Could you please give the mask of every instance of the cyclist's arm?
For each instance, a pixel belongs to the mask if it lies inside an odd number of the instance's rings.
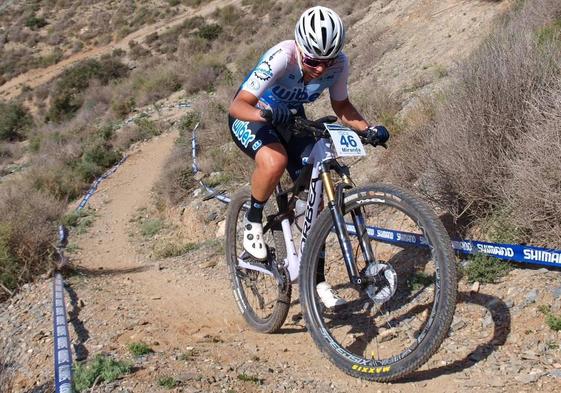
[[[349,100],[348,97],[343,100],[337,101],[332,98],[331,103],[333,109],[336,115],[340,118],[343,123],[352,128],[356,130],[365,130],[369,125],[368,123]]]
[[[231,116],[244,121],[257,122],[263,122],[264,120],[260,113],[260,109],[256,108],[256,105],[258,101],[258,97],[244,90],[240,90],[234,99],[230,106],[229,111]]]
[[[229,110],[230,115],[240,120],[260,122],[264,121],[260,114],[260,110],[255,107],[263,93],[279,79],[286,72],[288,61],[288,56],[282,49],[278,49],[273,53],[269,55],[270,51],[266,54],[244,82],[235,98],[231,104]]]
[[[357,130],[365,130],[369,125],[349,100],[348,95],[348,79],[350,66],[348,58],[343,53],[344,59],[343,68],[336,81],[329,89],[332,108],[337,116],[348,126]]]

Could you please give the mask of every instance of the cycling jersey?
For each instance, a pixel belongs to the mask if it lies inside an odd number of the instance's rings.
[[[305,84],[298,51],[295,40],[287,40],[276,45],[266,52],[255,67],[241,85],[240,89],[248,92],[259,98],[258,108],[274,108],[280,101],[292,108],[297,108],[303,104],[315,101],[325,89],[329,87],[330,97],[336,101],[342,101],[348,97],[347,84],[349,68],[349,62],[347,56],[341,52],[330,67],[318,78],[312,80]]]

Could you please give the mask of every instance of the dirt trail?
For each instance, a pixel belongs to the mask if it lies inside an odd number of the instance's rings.
[[[74,54],[51,66],[44,68],[33,69],[16,77],[11,79],[0,87],[0,98],[8,100],[13,98],[20,94],[23,85],[33,88],[48,82],[62,73],[65,69],[78,62],[111,53],[115,49],[120,49],[127,50],[130,41],[140,41],[147,36],[155,32],[161,32],[180,24],[186,19],[195,16],[207,16],[213,12],[218,7],[223,7],[232,4],[238,4],[240,0],[215,0],[207,3],[195,11],[191,10],[178,15],[170,19],[158,22],[154,24],[146,26],[128,35],[120,41],[103,46],[96,47]]]
[[[160,174],[165,161],[171,150],[176,133],[168,133],[144,144],[135,150],[114,175],[103,183],[89,203],[98,211],[96,221],[86,236],[79,237],[78,245],[82,251],[77,262],[81,268],[91,272],[90,278],[76,289],[79,297],[84,299],[89,308],[84,325],[92,339],[86,343],[89,353],[96,349],[97,336],[103,336],[114,330],[110,349],[122,350],[126,344],[140,339],[157,345],[157,352],[162,354],[192,345],[206,345],[210,342],[215,347],[205,349],[205,364],[237,364],[258,359],[268,365],[281,365],[291,377],[301,384],[302,391],[309,391],[305,384],[309,380],[321,381],[335,391],[393,391],[410,392],[422,390],[429,391],[457,391],[461,389],[450,375],[431,376],[431,380],[407,383],[392,387],[381,384],[371,384],[348,377],[334,367],[319,353],[299,319],[299,306],[295,304],[287,322],[280,334],[267,336],[255,333],[247,329],[233,302],[222,254],[212,255],[218,264],[209,275],[203,275],[202,269],[184,270],[189,261],[185,260],[163,267],[136,252],[128,236],[130,221],[140,208],[151,205],[150,190]],[[152,392],[150,383],[155,382],[147,367],[126,378],[135,380],[134,392]],[[286,376],[276,375],[263,388],[267,391],[278,391]],[[136,316],[132,323],[123,329],[119,326],[125,314]],[[156,370],[167,367],[173,372],[173,365],[160,363]],[[103,293],[91,292],[96,287]]]

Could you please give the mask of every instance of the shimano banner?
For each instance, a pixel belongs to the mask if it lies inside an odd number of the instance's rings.
[[[483,254],[501,259],[524,263],[561,267],[561,250],[557,250],[531,246],[493,243],[471,240],[456,240],[451,242],[455,251],[464,254]],[[391,230],[390,229],[374,227],[367,227],[369,237],[373,239],[388,243],[403,244],[409,244],[422,247],[427,247],[428,245],[424,236],[418,234]],[[355,234],[354,225],[347,223],[347,228],[350,234]]]

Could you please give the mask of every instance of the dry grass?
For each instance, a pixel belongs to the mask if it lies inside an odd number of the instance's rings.
[[[462,215],[480,220],[491,219],[496,209],[511,212],[511,220],[505,221],[509,229],[527,223],[518,233],[534,232],[531,239],[540,242],[548,241],[561,244],[555,236],[547,235],[547,228],[555,227],[561,219],[561,211],[556,200],[561,186],[554,180],[561,176],[561,169],[553,163],[545,162],[544,157],[555,157],[559,135],[558,119],[552,115],[558,102],[561,49],[558,40],[543,39],[543,30],[555,26],[561,14],[561,4],[552,0],[541,0],[526,5],[516,13],[509,16],[459,70],[456,75],[457,80],[444,101],[435,105],[434,119],[415,129],[411,129],[391,145],[401,145],[390,159],[389,170],[395,178],[405,183],[413,183],[429,197],[438,202],[457,217]],[[539,204],[548,206],[534,211],[527,207]]]

